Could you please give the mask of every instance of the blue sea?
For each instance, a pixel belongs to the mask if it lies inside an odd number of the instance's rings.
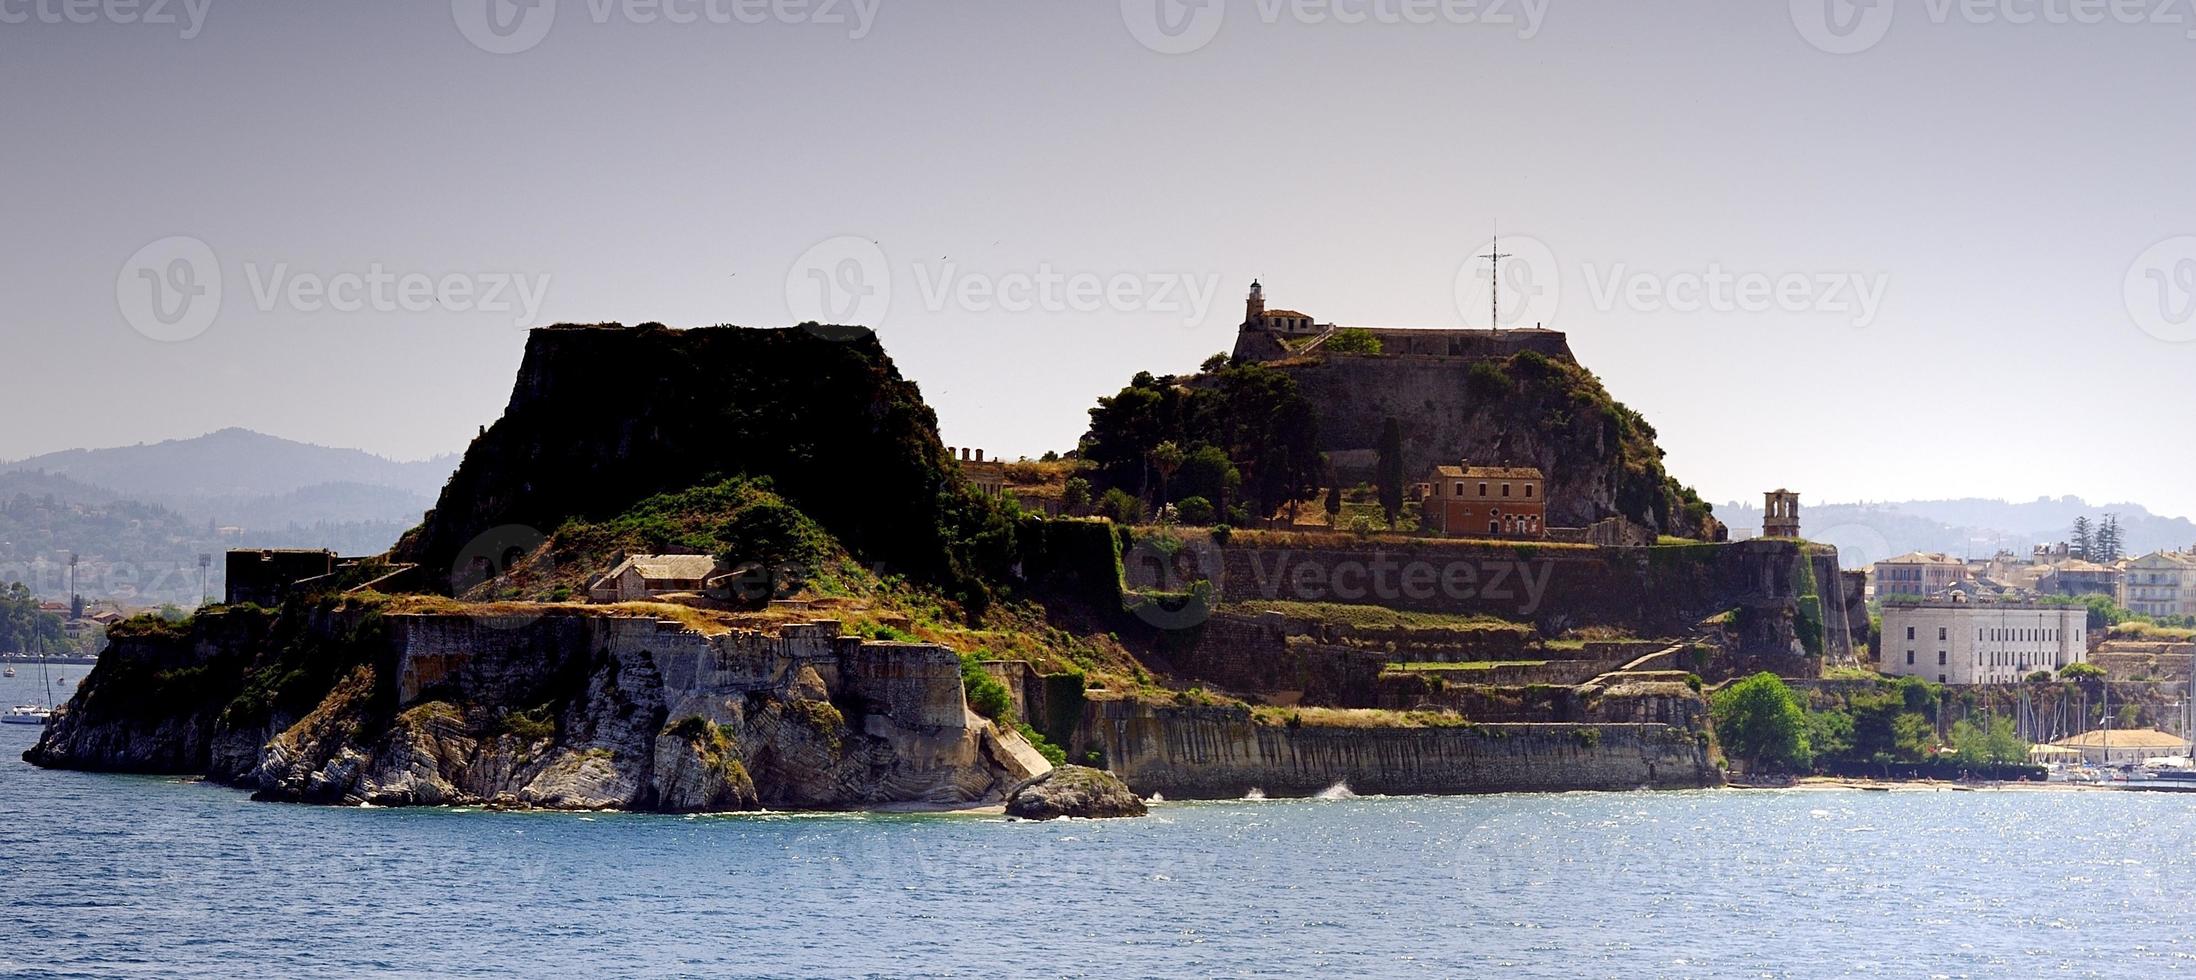
[[[0,968],[5,977],[570,976],[1423,976],[1578,977],[1627,976],[2138,976],[2196,972],[2196,797],[2130,793],[1723,791],[1161,804],[1147,820],[1032,824],[974,815],[781,814],[691,817],[323,808],[254,802],[232,789],[178,779],[40,771],[18,761],[37,729],[0,725]],[[21,678],[0,682],[0,704],[36,698]]]

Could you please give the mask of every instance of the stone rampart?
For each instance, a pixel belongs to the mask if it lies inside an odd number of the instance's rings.
[[[1708,761],[1705,745],[1690,732],[1662,725],[1481,725],[1427,728],[1260,725],[1246,709],[1223,707],[1166,707],[1125,700],[1094,702],[1086,714],[1085,738],[1103,751],[1107,766],[1139,793],[1179,799],[1237,799],[1255,788],[1273,796],[1307,796],[1344,783],[1355,793],[1392,795],[1699,787],[1719,784],[1720,776]]]

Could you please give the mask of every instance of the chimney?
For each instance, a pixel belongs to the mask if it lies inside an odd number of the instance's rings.
[[[975,452],[975,461],[980,463],[984,461],[984,451],[978,448]]]

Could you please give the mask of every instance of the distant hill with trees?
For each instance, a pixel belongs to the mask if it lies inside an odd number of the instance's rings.
[[[357,451],[308,445],[240,429],[227,429],[202,437],[121,448],[65,451],[0,465],[0,583],[23,582],[43,600],[68,598],[68,555],[79,554],[78,588],[87,599],[115,599],[130,603],[195,605],[199,597],[198,554],[216,555],[206,586],[217,596],[223,590],[221,552],[235,547],[324,547],[350,554],[381,552],[421,519],[455,460],[400,463]]]

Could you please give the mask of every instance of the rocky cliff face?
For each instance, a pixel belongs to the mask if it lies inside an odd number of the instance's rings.
[[[85,681],[68,712],[25,757],[40,766],[201,773],[278,800],[377,805],[476,804],[684,812],[765,807],[836,808],[908,803],[955,805],[998,801],[1011,786],[1048,768],[1031,746],[966,709],[956,655],[928,645],[871,643],[839,635],[835,622],[785,626],[780,632],[697,633],[675,622],[558,612],[532,619],[340,609],[253,636],[269,619],[258,612],[212,613],[190,636],[123,640]],[[158,710],[140,700],[150,690],[170,690],[185,675],[203,691]]]
[[[770,478],[777,490],[857,555],[953,592],[976,586],[983,574],[1006,565],[1004,555],[970,553],[957,529],[985,515],[951,474],[933,414],[869,332],[718,327],[688,330],[612,325],[552,327],[533,331],[505,415],[472,443],[426,522],[399,542],[395,555],[443,578],[498,528],[520,526],[547,535],[569,518],[608,518],[653,495],[736,475]]]

